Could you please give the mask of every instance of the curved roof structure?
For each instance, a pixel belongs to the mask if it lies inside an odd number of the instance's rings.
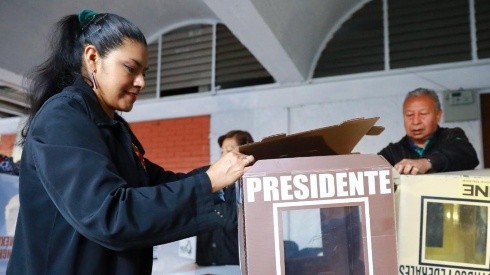
[[[0,6],[0,17],[3,21],[0,25],[0,34],[3,40],[0,44],[0,117],[16,116],[21,110],[26,108],[23,76],[34,66],[43,61],[48,43],[47,38],[54,24],[64,15],[75,13],[83,9],[92,9],[97,12],[108,12],[120,14],[137,24],[150,41],[164,30],[191,22],[219,22],[225,24],[241,42],[255,57],[273,77],[277,83],[290,83],[303,82],[310,77],[320,54],[329,38],[346,18],[370,0],[310,0],[306,1],[284,0],[145,0],[138,1],[124,0],[105,0],[63,1],[42,0],[36,1],[20,0],[18,1],[1,1]]]

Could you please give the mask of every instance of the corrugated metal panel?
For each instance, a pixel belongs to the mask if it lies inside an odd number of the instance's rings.
[[[146,73],[145,80],[145,88],[138,97],[139,99],[156,98],[157,92],[156,94],[157,85],[158,55],[158,42],[148,45],[149,59],[149,68]]]
[[[414,66],[470,60],[471,56],[469,9],[467,0],[413,0],[409,1],[389,1],[389,31],[390,53],[390,64],[391,68],[400,68]]]
[[[193,93],[210,90],[212,82],[213,42],[213,27],[209,25],[192,25],[163,35],[162,39],[160,81],[160,96],[164,96]],[[221,88],[238,87],[273,82],[272,77],[255,58],[224,25],[217,25],[216,58],[216,67],[216,85]],[[158,52],[158,42],[149,45],[150,68],[147,73],[146,80],[146,88],[139,98],[150,98],[154,95],[157,88]]]
[[[471,54],[469,9],[467,0],[414,0],[410,1],[388,1],[390,68],[398,68],[470,60]],[[321,77],[384,70],[383,0],[374,0],[369,2],[342,26],[327,45],[320,58],[313,77]],[[193,25],[164,35],[161,61],[161,96],[196,92],[209,90],[212,83],[212,49],[213,27],[208,25]],[[255,58],[224,25],[219,24],[216,29],[217,33],[215,65],[215,85],[219,88],[239,87],[273,82],[272,77]],[[475,0],[479,58],[488,58],[490,54],[490,5],[488,0]],[[151,98],[156,92],[157,63],[158,45],[151,45],[150,57],[153,61],[147,74],[147,87],[144,94]]]
[[[161,84],[161,90],[162,96],[165,96],[165,91],[170,90],[186,88],[194,86],[201,87],[209,87],[211,83],[212,55],[212,26],[195,25],[190,28],[181,29],[167,34],[163,36],[162,49]]]
[[[227,88],[254,85],[274,82],[271,76],[257,60],[225,26],[220,24],[217,28],[216,59],[216,85],[222,88]]]
[[[26,114],[29,108],[29,104],[27,102],[27,93],[24,91],[20,91],[4,86],[0,86],[0,118],[17,116]]]
[[[384,66],[383,39],[383,13],[381,0],[373,0],[365,5],[362,9],[358,11],[346,22],[342,26],[335,34],[333,38],[328,42],[315,68],[314,77],[319,77],[348,74],[380,70],[383,70]]]
[[[477,33],[478,58],[490,58],[490,0],[475,0],[476,27]]]

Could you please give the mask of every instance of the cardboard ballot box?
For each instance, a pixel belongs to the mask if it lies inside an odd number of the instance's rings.
[[[298,134],[291,136],[280,136],[240,148],[242,152],[258,156],[258,161],[242,176],[239,213],[240,264],[242,274],[292,274],[296,275],[305,274],[337,275],[342,274],[397,274],[396,232],[392,174],[392,167],[381,156],[375,155],[348,154],[360,138],[371,131],[377,119],[360,119],[334,126]],[[308,141],[316,140],[318,146],[308,147]],[[330,137],[334,137],[340,146],[330,142]],[[355,133],[350,137],[347,132]],[[341,150],[344,155],[337,155]],[[325,155],[319,156],[321,150]],[[267,158],[269,152],[272,158]],[[315,156],[301,156],[311,154]]]
[[[490,188],[490,170],[474,170],[413,176],[401,175],[396,193],[397,218],[399,253],[399,274],[406,274],[477,275],[490,274],[489,224]]]

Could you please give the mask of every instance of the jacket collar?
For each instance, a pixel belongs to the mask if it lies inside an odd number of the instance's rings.
[[[84,77],[80,75],[76,77],[74,82],[72,86],[73,87],[78,90],[81,90],[81,95],[87,103],[87,107],[89,110],[89,114],[94,122],[98,125],[113,125],[117,123],[118,118],[123,119],[116,114],[114,119],[108,116],[104,111],[95,93],[92,88],[86,81]]]
[[[440,126],[438,125],[436,130],[433,135],[432,135],[426,140],[425,145],[422,152],[424,152],[434,141],[439,139],[440,134],[441,130]],[[406,143],[408,147],[413,148],[414,148],[414,150],[419,147],[415,145],[413,141],[406,135],[403,138],[404,142]]]
[[[91,86],[87,82],[83,76],[80,75],[75,78],[75,80],[72,86],[82,97],[86,101],[89,115],[94,122],[99,126],[106,126],[123,125],[127,129],[129,134],[132,141],[144,155],[145,152],[143,147],[134,135],[130,128],[128,124],[121,116],[115,113],[114,120],[106,114],[102,108],[96,95]]]

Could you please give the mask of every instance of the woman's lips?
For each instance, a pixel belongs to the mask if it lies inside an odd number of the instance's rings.
[[[139,93],[126,92],[126,94],[128,94],[131,98],[134,102],[137,98],[138,94]]]

